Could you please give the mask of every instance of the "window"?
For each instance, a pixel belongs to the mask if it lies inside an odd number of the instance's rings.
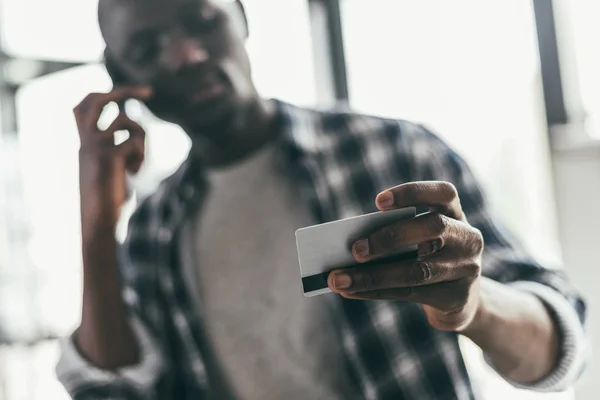
[[[517,0],[483,3],[476,0],[428,0],[416,2],[409,0],[371,0],[368,5],[360,0],[343,0],[342,8],[351,107],[364,112],[402,118],[424,123],[438,133],[466,158],[486,187],[495,206],[509,225],[537,256],[545,259],[549,256],[555,264],[560,257],[556,224],[545,216],[554,215],[551,188],[542,95],[532,8],[530,3]]]
[[[294,103],[307,105],[314,104],[316,96],[313,75],[313,67],[308,6],[306,0],[288,0],[284,2],[275,0],[245,0],[244,3],[251,28],[251,34],[247,46],[253,66],[254,77],[260,92],[268,97],[277,97]],[[46,60],[85,62],[97,62],[101,59],[104,46],[97,23],[96,12],[98,0],[0,0],[1,18],[0,30],[3,50],[16,57]]]
[[[308,3],[304,0],[245,0],[244,2],[249,22],[250,36],[247,46],[253,69],[255,83],[259,91],[263,96],[277,98],[300,105],[313,105],[316,101],[316,91],[314,75],[313,56],[311,41],[311,29],[309,19]]]
[[[423,123],[439,134],[465,157],[485,187],[494,208],[511,229],[540,261],[552,266],[560,262],[559,243],[554,211],[551,171],[532,3],[520,0],[485,2],[477,0],[369,0],[343,0],[341,6],[349,82],[350,106],[363,112],[407,119]],[[539,395],[517,391],[492,374],[484,373],[479,351],[466,345],[465,358],[483,393],[482,397],[492,399],[539,399]],[[546,398],[569,399],[571,394],[560,394]]]
[[[62,61],[99,61],[104,47],[96,21],[96,8],[98,0],[0,0],[1,17],[0,29],[3,50],[16,57]]]

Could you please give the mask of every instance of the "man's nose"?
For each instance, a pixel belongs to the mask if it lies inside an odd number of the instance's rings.
[[[171,46],[169,46],[169,51],[168,62],[173,70],[178,70],[192,65],[206,63],[209,59],[209,53],[201,43],[197,39],[183,38],[180,37],[172,41]]]

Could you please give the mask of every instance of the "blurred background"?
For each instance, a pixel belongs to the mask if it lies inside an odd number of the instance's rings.
[[[249,51],[260,93],[299,105],[324,108],[343,103],[363,112],[412,120],[426,124],[454,146],[470,163],[481,180],[497,213],[540,261],[553,266],[563,265],[589,302],[588,334],[600,347],[600,299],[598,263],[600,205],[600,60],[597,43],[600,33],[600,1],[589,0],[245,0],[250,27]],[[77,164],[78,137],[71,110],[88,92],[110,90],[110,81],[101,63],[103,44],[96,24],[96,0],[0,0],[0,105],[2,130],[0,134],[0,400],[67,399],[53,372],[61,337],[70,333],[80,317],[81,272]],[[150,193],[158,181],[172,172],[184,158],[189,144],[180,129],[156,120],[140,106],[136,111],[148,132],[148,161],[135,181],[138,197]],[[600,366],[594,362],[579,388],[564,394],[536,395],[514,390],[483,367],[477,349],[465,342],[465,358],[488,400],[560,399],[595,400],[600,392]]]

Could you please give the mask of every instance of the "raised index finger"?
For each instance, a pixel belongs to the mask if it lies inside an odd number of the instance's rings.
[[[386,190],[380,193],[376,199],[376,205],[381,211],[407,207],[428,206],[433,210],[452,218],[460,220],[463,218],[462,208],[460,204],[460,200],[456,188],[451,183],[439,181],[426,181],[422,182],[413,182],[400,185]]]

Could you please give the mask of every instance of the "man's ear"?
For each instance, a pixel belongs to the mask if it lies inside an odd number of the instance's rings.
[[[130,83],[129,79],[122,73],[118,66],[111,57],[109,53],[106,50],[104,53],[104,64],[107,71],[113,83],[113,87],[124,86]]]

